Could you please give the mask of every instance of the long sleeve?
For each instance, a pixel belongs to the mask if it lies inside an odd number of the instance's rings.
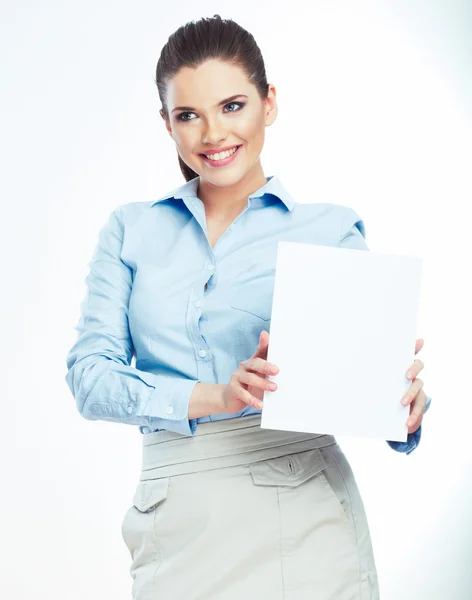
[[[342,222],[340,240],[340,247],[350,248],[354,249],[369,250],[365,240],[365,226],[363,221],[355,211],[351,208],[343,207],[345,211],[345,215]],[[422,424],[415,432],[407,435],[407,441],[403,442],[386,440],[387,444],[395,451],[409,454],[417,448],[420,442],[422,433]],[[431,398],[427,397],[425,412],[428,410],[431,403]]]
[[[81,305],[81,315],[76,330],[79,336],[67,356],[67,373],[65,379],[75,399],[79,413],[88,420],[102,420],[169,430],[186,435],[194,435],[197,421],[188,419],[188,407],[190,396],[198,380],[158,375],[135,368],[130,365],[134,350],[128,324],[128,309],[132,283],[132,270],[120,259],[123,240],[122,206],[118,206],[111,214],[99,233],[99,239],[89,266],[90,270],[85,280],[87,287],[86,295]]]

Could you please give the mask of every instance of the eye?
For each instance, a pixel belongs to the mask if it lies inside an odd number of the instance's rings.
[[[224,108],[234,105],[240,107],[235,110],[231,110],[226,112],[237,112],[241,110],[245,105],[247,103],[239,102],[231,102],[227,104],[226,104]],[[189,115],[194,114],[196,113],[187,112],[183,112],[178,115],[177,118],[178,121],[185,122],[190,121],[195,119],[190,119],[184,118],[183,119],[184,115]]]
[[[193,113],[184,112],[180,114],[179,114],[177,118],[177,120],[185,122],[185,121],[192,120],[190,119],[184,119],[183,117],[184,115],[195,114]]]
[[[231,112],[237,112],[237,111],[242,109],[243,106],[244,108],[245,103],[239,102],[232,102],[225,105],[225,109],[227,106],[236,105],[238,106],[241,107],[236,110],[230,111]]]

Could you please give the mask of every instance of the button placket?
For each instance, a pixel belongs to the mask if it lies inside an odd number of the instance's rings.
[[[206,343],[200,331],[199,326],[200,311],[191,311],[188,312],[190,320],[189,326],[192,333],[192,338],[195,354],[196,352],[197,362],[201,364],[207,361],[200,360],[208,356],[208,350],[201,347]],[[198,308],[202,305],[202,301],[194,293],[193,289],[190,301],[194,307]]]
[[[208,280],[205,281],[204,286],[204,291],[206,292],[208,288],[209,282],[215,271],[215,266],[212,264],[207,264],[206,267],[205,271],[211,273],[211,274]]]

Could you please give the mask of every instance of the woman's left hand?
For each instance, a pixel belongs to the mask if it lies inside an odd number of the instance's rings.
[[[407,421],[408,429],[408,434],[413,433],[421,426],[426,406],[426,395],[423,389],[424,382],[417,378],[418,373],[424,368],[424,364],[420,359],[415,359],[413,364],[406,373],[406,377],[413,381],[405,396],[402,400],[402,404],[406,405],[410,404],[410,414]],[[420,338],[416,340],[415,355],[420,351],[424,344],[424,340]]]

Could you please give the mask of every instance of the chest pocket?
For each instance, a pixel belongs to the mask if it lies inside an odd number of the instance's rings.
[[[263,321],[267,322],[271,320],[273,293],[273,280],[268,278],[264,278],[259,281],[254,281],[243,285],[231,294],[230,301],[231,307],[242,313],[246,313],[246,317],[252,315]],[[239,315],[244,319],[244,314]]]

